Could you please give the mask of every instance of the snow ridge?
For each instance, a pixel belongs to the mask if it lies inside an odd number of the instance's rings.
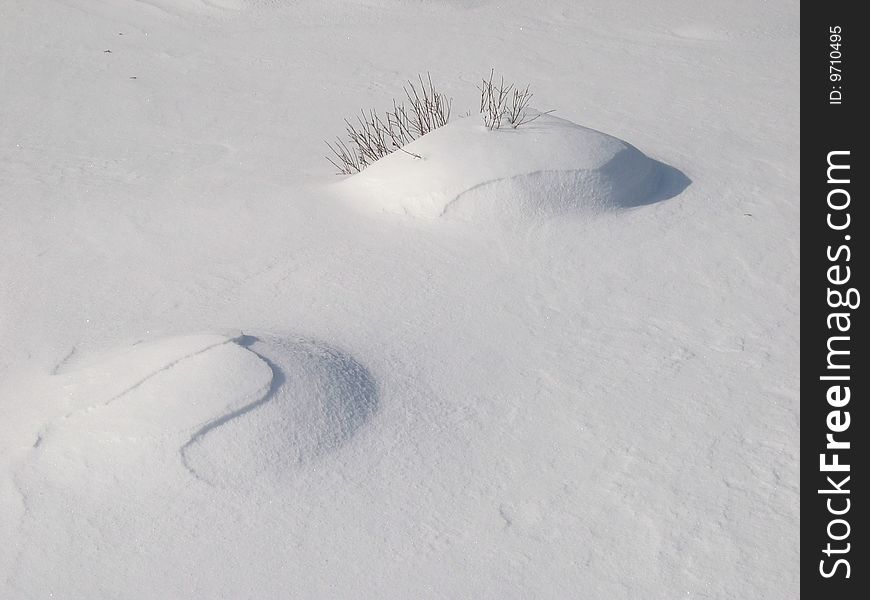
[[[235,343],[247,349],[254,354],[268,366],[273,373],[266,391],[256,400],[217,418],[205,424],[192,434],[188,440],[180,447],[179,452],[182,463],[189,472],[199,480],[210,484],[209,480],[201,477],[194,468],[190,465],[187,452],[189,448],[200,441],[203,437],[219,427],[256,409],[272,399],[286,380],[286,376],[275,363],[250,348],[252,344],[258,340],[254,336],[243,335],[231,340]]]

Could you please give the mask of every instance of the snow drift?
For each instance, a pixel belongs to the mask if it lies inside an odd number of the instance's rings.
[[[378,210],[421,217],[453,216],[464,219],[511,219],[554,215],[576,211],[598,211],[642,204],[658,190],[660,175],[659,165],[630,144],[611,136],[550,115],[541,115],[538,119],[521,127],[488,130],[477,117],[462,118],[429,133],[338,184],[339,190],[358,204]]]
[[[185,465],[200,478],[213,483],[231,484],[264,475],[279,479],[284,472],[301,463],[306,463],[343,444],[372,413],[376,405],[376,386],[368,371],[348,355],[319,342],[303,339],[287,339],[271,336],[260,338],[245,336],[236,340],[266,363],[272,372],[268,388],[254,401],[217,418],[196,431],[181,450]]]
[[[181,336],[142,344],[102,356],[87,366],[70,365],[52,379],[58,397],[66,397],[68,412],[47,424],[39,433],[26,460],[14,475],[22,506],[19,525],[25,540],[52,539],[51,544],[26,543],[18,549],[17,559],[31,566],[15,574],[11,584],[31,590],[31,597],[48,596],[61,588],[66,597],[122,597],[123,591],[103,582],[82,582],[69,574],[101,571],[130,573],[131,556],[141,555],[142,540],[150,540],[156,525],[154,506],[174,506],[180,489],[197,482],[183,464],[178,450],[202,424],[227,411],[253,401],[269,384],[272,372],[261,359],[223,335]],[[104,558],[103,548],[114,549]]]
[[[206,483],[249,480],[265,473],[276,476],[302,462],[308,462],[344,443],[375,410],[377,389],[368,371],[348,355],[317,341],[294,337],[198,335],[178,337],[140,344],[97,361],[92,365],[57,375],[57,386],[67,393],[72,410],[42,431],[33,444],[35,469],[30,480],[63,480],[76,471],[82,479],[95,470],[102,476],[117,474],[136,463],[140,468],[175,471],[182,475],[181,466]]]
[[[376,386],[368,371],[347,354],[319,341],[293,336],[254,336],[190,335],[145,342],[101,356],[86,366],[69,365],[52,378],[56,396],[65,396],[69,412],[48,424],[38,435],[14,478],[23,503],[19,524],[26,540],[52,539],[51,544],[23,544],[16,558],[33,566],[15,575],[14,583],[50,596],[53,590],[63,589],[65,597],[124,597],[125,592],[103,582],[77,579],[55,566],[64,564],[77,573],[91,573],[95,564],[111,573],[131,574],[160,528],[157,515],[171,520],[172,537],[187,535],[198,538],[204,503],[214,502],[219,488],[233,487],[236,492],[273,485],[282,490],[302,469],[295,469],[341,447],[374,412],[377,401]],[[155,556],[160,556],[167,543],[155,543]]]

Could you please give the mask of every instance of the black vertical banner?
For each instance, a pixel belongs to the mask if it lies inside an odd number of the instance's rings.
[[[863,599],[870,590],[870,564],[867,551],[870,537],[866,531],[868,495],[868,471],[859,456],[866,454],[868,412],[863,406],[868,400],[870,372],[867,361],[867,332],[863,293],[868,267],[865,237],[870,227],[866,205],[867,145],[859,131],[867,120],[868,102],[863,79],[867,71],[867,50],[865,24],[858,14],[861,3],[804,3],[801,18],[801,274],[802,297],[801,336],[801,587],[804,598]]]

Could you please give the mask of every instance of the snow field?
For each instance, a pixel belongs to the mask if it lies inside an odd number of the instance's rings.
[[[7,0],[0,4],[0,520],[0,599],[284,598],[758,598],[790,600],[798,594],[799,277],[798,2],[698,2],[417,0]],[[425,71],[454,100],[457,118],[417,143],[422,160],[398,153],[359,175],[339,181],[323,157],[323,141],[342,131],[341,117],[400,98],[404,81]],[[486,132],[475,117],[458,118],[477,103],[475,85],[492,67],[535,91],[535,106],[558,111],[516,131]]]

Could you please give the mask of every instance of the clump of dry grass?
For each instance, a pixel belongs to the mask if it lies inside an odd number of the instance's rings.
[[[523,89],[512,84],[506,84],[504,78],[500,77],[497,83],[494,78],[494,70],[491,70],[488,79],[483,77],[481,85],[477,87],[481,92],[480,103],[480,112],[483,116],[484,124],[491,130],[507,126],[515,129],[520,126],[531,122],[543,115],[554,111],[529,113],[527,110],[533,95],[528,84]]]
[[[450,118],[452,99],[436,89],[428,72],[426,76],[418,75],[417,81],[409,80],[403,88],[405,99],[401,101],[393,100],[392,109],[379,114],[374,110],[361,110],[354,120],[345,120],[345,138],[338,137],[333,143],[326,141],[331,153],[326,159],[337,168],[340,174],[353,174],[361,171],[381,158],[398,150],[418,158],[422,157],[404,149],[407,144],[446,124]],[[480,110],[486,127],[492,130],[508,127],[515,129],[554,111],[537,112],[528,110],[533,95],[528,84],[523,88],[505,82],[502,76],[496,83],[494,68],[478,87],[480,94]]]
[[[410,81],[403,87],[406,98],[403,102],[393,101],[393,108],[382,115],[373,110],[361,111],[354,122],[345,119],[346,140],[339,137],[334,143],[326,142],[332,153],[327,159],[343,174],[351,174],[359,172],[379,159],[397,150],[420,157],[403,149],[406,144],[449,122],[452,99],[438,91],[427,72],[427,77],[418,74],[418,82]]]

